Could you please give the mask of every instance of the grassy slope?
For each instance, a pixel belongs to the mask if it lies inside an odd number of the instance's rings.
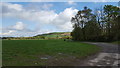
[[[78,58],[82,58],[97,52],[99,50],[99,46],[98,48],[97,46],[83,43],[75,42],[68,42],[61,40],[3,40],[3,65],[8,65],[15,66],[15,65],[19,66],[24,65],[22,66],[27,65],[45,65],[47,64],[43,62],[45,62],[48,60],[45,60],[39,59],[43,56],[48,55],[53,57],[59,54],[59,53],[63,53],[60,55],[56,57],[58,60],[62,57],[74,56]],[[67,55],[68,56],[63,56],[62,54],[63,54]],[[34,64],[37,62],[39,64]]]
[[[64,37],[64,35],[70,36],[70,32],[52,32],[54,33],[50,33],[39,35],[36,36],[40,36],[51,37],[55,37],[59,36],[60,37]]]
[[[115,41],[111,43],[115,44],[119,44],[120,46],[120,41]]]

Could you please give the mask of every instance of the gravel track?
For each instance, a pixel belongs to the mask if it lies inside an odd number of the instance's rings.
[[[84,61],[82,65],[79,66],[119,66],[120,64],[120,56],[119,49],[119,45],[112,44],[108,43],[96,42],[85,42],[83,43],[93,44],[101,47],[102,51],[101,49],[100,53],[90,57]]]

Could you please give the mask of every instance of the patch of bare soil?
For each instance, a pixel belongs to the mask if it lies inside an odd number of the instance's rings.
[[[83,66],[114,66],[118,67],[120,64],[120,55],[118,50],[118,48],[119,50],[118,45],[111,44],[105,43],[95,43],[91,42],[93,43],[89,42],[84,42],[87,43],[92,44],[102,47],[102,49],[100,53],[90,57],[84,61]]]

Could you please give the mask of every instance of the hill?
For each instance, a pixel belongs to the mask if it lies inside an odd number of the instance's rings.
[[[70,32],[52,32],[54,33],[49,33],[38,35],[35,36],[45,36],[52,35],[50,36],[54,35],[58,35],[59,37],[59,35],[66,36],[64,35],[69,36],[70,36]]]
[[[49,33],[38,35],[31,37],[2,37],[2,39],[11,40],[27,40],[36,39],[34,40],[41,39],[67,39],[71,38],[70,33],[71,32],[52,32],[54,33]]]
[[[36,37],[41,37],[51,39],[53,39],[60,38],[58,39],[63,38],[71,37],[70,34],[70,32],[54,32],[52,33],[48,33],[39,35],[33,36]]]

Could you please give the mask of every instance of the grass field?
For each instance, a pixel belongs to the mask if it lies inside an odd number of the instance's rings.
[[[3,59],[2,57],[3,61],[3,66],[32,66],[49,65],[55,65],[53,64],[60,65],[69,65],[71,62],[74,63],[73,61],[76,59],[81,59],[93,54],[99,51],[100,48],[94,45],[86,44],[87,43],[74,42],[59,40],[4,40],[2,41],[3,45],[2,43],[3,55],[2,53]]]
[[[120,46],[120,41],[115,41],[111,43],[115,44],[119,44]]]
[[[65,37],[62,35],[46,35],[46,37]]]

